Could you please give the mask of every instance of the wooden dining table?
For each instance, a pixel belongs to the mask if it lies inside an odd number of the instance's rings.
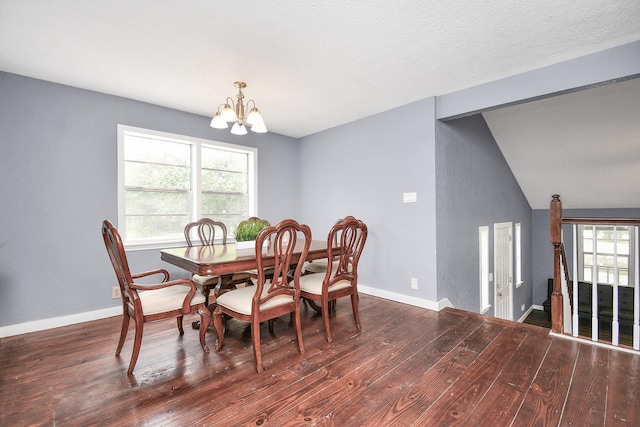
[[[255,248],[238,249],[236,243],[227,243],[208,246],[178,247],[161,250],[161,259],[166,262],[198,275],[220,275],[231,274],[257,268],[257,262]],[[306,261],[311,261],[328,257],[327,241],[312,240]],[[264,247],[263,252],[263,262],[265,268],[275,265],[272,248]],[[297,240],[292,262],[297,264],[303,249],[304,241]]]
[[[161,249],[161,260],[181,268],[194,274],[209,276],[222,276],[258,268],[257,263],[255,248],[238,249],[236,243],[229,243],[206,246],[181,247]],[[328,257],[328,250],[327,241],[312,240],[308,253],[305,261],[311,261]],[[263,250],[263,267],[270,267],[276,265],[272,249],[266,246]],[[292,263],[298,263],[304,246],[304,241],[297,240],[293,256]],[[320,313],[320,308],[313,301],[309,301],[310,306]],[[197,320],[192,323],[193,329],[198,329],[201,321]],[[209,303],[209,289],[202,289]],[[208,306],[212,312],[216,304]]]

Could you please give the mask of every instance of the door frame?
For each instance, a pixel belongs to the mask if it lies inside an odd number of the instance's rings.
[[[509,279],[507,284],[508,290],[508,298],[507,302],[508,312],[507,314],[508,318],[502,317],[504,319],[509,320],[513,320],[513,261],[513,222],[503,222],[501,223],[494,223],[494,243],[493,247],[494,269],[494,302],[495,308],[494,313],[495,317],[498,317],[498,305],[497,301],[498,295],[497,296],[498,290],[497,284],[498,276],[497,272],[498,264],[498,258],[496,255],[497,241],[498,243],[497,234],[499,229],[509,229],[508,266]]]

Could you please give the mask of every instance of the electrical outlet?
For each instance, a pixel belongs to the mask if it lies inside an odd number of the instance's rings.
[[[115,299],[119,299],[121,295],[119,286],[114,286],[116,287],[112,287],[112,298]]]
[[[416,278],[411,278],[410,283],[411,289],[417,290],[418,288],[418,279]]]
[[[525,310],[525,304],[522,304],[521,309],[522,312],[526,311]]]

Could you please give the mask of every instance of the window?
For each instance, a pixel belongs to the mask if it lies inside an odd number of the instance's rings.
[[[597,283],[627,286],[634,285],[629,283],[629,277],[633,277],[634,267],[634,227],[622,226],[594,226],[580,225],[578,229],[579,233],[579,242],[578,246],[579,254],[579,280],[593,282],[594,263],[595,263],[596,279]]]
[[[489,269],[489,226],[481,226],[479,229],[479,272],[480,294],[480,312],[484,313],[488,311],[490,307],[489,300],[489,278],[490,274]]]
[[[118,228],[127,246],[150,248],[184,241],[183,229],[186,224],[201,217],[210,217],[225,222],[230,232],[234,232],[237,225],[242,220],[255,215],[257,149],[120,125],[118,129],[118,204],[119,215]]]

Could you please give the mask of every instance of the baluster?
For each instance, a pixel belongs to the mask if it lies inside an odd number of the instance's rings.
[[[577,231],[578,227],[577,224],[573,224],[572,228],[573,236],[573,277],[572,281],[573,285],[573,305],[572,328],[572,335],[576,338],[579,334],[579,317],[578,313],[579,309],[578,278],[578,236]]]
[[[639,324],[640,308],[640,253],[639,230],[640,226],[634,226],[635,238],[635,265],[634,278],[635,276],[634,285],[634,312],[633,335],[633,348],[636,350],[640,350],[640,326]]]
[[[598,341],[599,332],[598,309],[598,289],[597,266],[597,246],[596,229],[595,224],[592,228],[593,251],[592,272],[592,341]]]

